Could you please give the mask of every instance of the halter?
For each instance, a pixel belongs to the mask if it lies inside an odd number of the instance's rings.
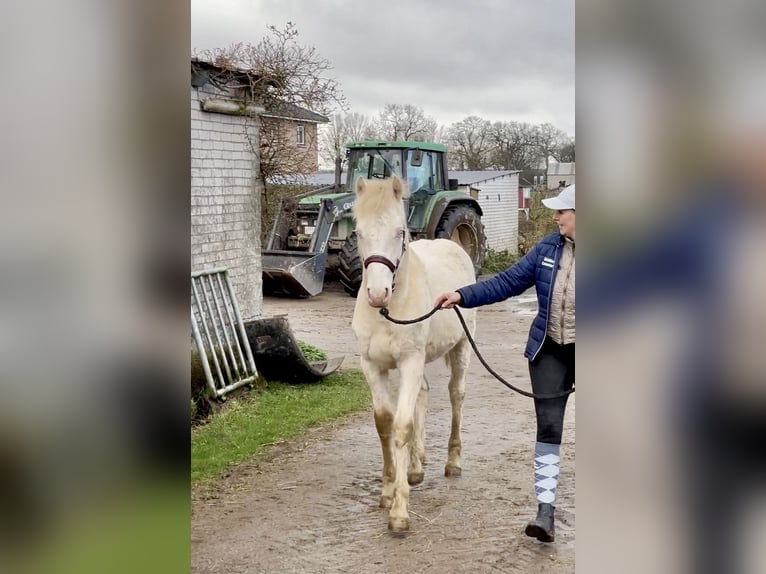
[[[406,232],[402,239],[402,251],[400,256],[395,263],[388,258],[382,255],[371,255],[364,260],[363,265],[365,270],[372,263],[380,263],[387,267],[392,273],[392,292],[394,291],[395,285],[395,279],[396,273],[407,248]]]

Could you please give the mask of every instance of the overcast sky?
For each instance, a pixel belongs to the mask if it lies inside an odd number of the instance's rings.
[[[331,73],[341,85],[352,111],[374,115],[387,103],[410,103],[422,107],[427,114],[446,126],[473,114],[492,121],[511,120],[553,124],[571,135],[575,135],[575,2],[564,0],[191,0],[191,50],[213,49],[237,42],[257,44],[269,24],[281,28],[291,20],[299,31],[298,43],[314,46],[334,67]]]

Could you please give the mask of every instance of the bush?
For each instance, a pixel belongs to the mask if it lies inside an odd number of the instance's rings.
[[[518,260],[518,256],[514,254],[510,253],[506,250],[502,251],[497,251],[490,249],[486,252],[486,257],[480,273],[484,275],[502,272]]]
[[[528,212],[528,216],[526,221],[519,221],[519,252],[522,256],[528,252],[532,246],[544,237],[557,230],[557,226],[553,218],[553,212],[542,204],[543,199],[556,196],[559,190],[547,190],[541,187],[537,187],[531,192],[530,206]]]

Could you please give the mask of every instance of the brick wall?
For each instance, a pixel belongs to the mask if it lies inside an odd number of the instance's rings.
[[[260,239],[260,181],[253,177],[259,170],[256,156],[252,152],[245,133],[246,128],[253,141],[258,141],[257,122],[233,115],[203,112],[200,107],[200,100],[210,97],[226,97],[208,84],[201,88],[191,88],[191,262],[193,271],[223,267],[228,268],[243,318],[247,320],[262,314],[261,246]]]
[[[264,120],[264,127],[265,133],[262,134],[261,143],[263,147],[263,158],[271,157],[282,166],[279,171],[284,174],[311,173],[318,171],[318,155],[317,124],[266,116]],[[297,125],[302,125],[304,129],[304,144],[297,144]]]

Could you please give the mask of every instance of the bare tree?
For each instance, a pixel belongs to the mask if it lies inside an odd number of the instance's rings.
[[[395,140],[430,141],[434,138],[438,125],[433,118],[426,116],[422,108],[409,104],[386,104],[378,116],[377,125],[377,133],[382,139]]]
[[[269,25],[270,33],[257,44],[236,43],[224,48],[209,50],[196,54],[199,59],[214,63],[221,70],[220,75],[230,79],[234,76],[240,80],[239,88],[246,98],[261,105],[269,112],[278,112],[295,105],[326,115],[338,109],[346,109],[346,102],[338,82],[327,74],[332,70],[331,62],[319,54],[313,46],[305,46],[297,43],[298,29],[289,21],[282,30]],[[278,120],[263,115],[252,119],[259,123],[260,139],[254,142],[251,136],[251,130],[246,127],[245,134],[253,151],[260,153],[261,203],[264,228],[268,228],[280,192],[273,188],[273,184],[299,182],[306,174],[311,162],[306,162],[306,150],[312,149],[311,141],[303,149],[294,145],[294,133],[287,133]],[[215,84],[217,79],[213,75],[209,79]]]
[[[453,167],[458,169],[479,170],[488,168],[490,148],[489,131],[491,126],[490,122],[476,116],[470,116],[454,124],[449,128],[448,135],[450,150],[450,162]]]
[[[549,158],[556,153],[568,139],[567,134],[558,128],[549,123],[545,123],[536,127],[536,142],[544,158],[545,162],[546,172],[549,164]]]
[[[449,143],[449,127],[439,124],[435,128],[432,139],[428,140],[433,142],[448,145]]]
[[[328,116],[335,109],[346,109],[346,102],[337,81],[327,75],[332,68],[331,63],[319,54],[313,46],[304,46],[297,43],[298,31],[293,22],[288,22],[282,30],[269,26],[270,35],[266,36],[257,45],[238,43],[223,48],[201,52],[200,58],[215,63],[225,74],[231,71],[242,72],[243,84],[239,87],[246,91],[249,98],[259,103],[269,112],[280,113],[293,104]],[[307,172],[306,150],[312,149],[311,145],[299,149],[293,143],[291,134],[285,134],[278,121],[265,114],[258,118],[261,135],[260,141],[250,143],[253,149],[259,147],[261,154],[260,168],[264,183],[296,181]]]
[[[345,115],[344,120],[347,133],[348,141],[360,141],[374,139],[376,138],[376,129],[373,121],[367,115],[354,112]]]
[[[493,167],[504,169],[513,169],[524,170],[536,167],[541,163],[542,153],[537,142],[537,129],[534,125],[522,122],[509,121],[507,122],[495,122],[490,129],[490,139],[492,143],[492,163]]]
[[[249,84],[242,87],[250,90],[252,98],[260,102],[268,109],[274,109],[285,103],[291,103],[328,116],[336,108],[346,109],[346,102],[338,82],[326,75],[333,69],[330,61],[320,55],[313,46],[303,46],[297,43],[298,29],[289,21],[281,31],[274,26],[268,26],[271,35],[265,37],[257,44],[236,43],[227,47],[201,52],[200,58],[212,62],[224,70],[244,71],[249,73]]]
[[[567,138],[564,142],[550,153],[557,161],[562,163],[575,162],[575,138]]]
[[[345,145],[347,138],[347,130],[343,115],[337,114],[332,117],[330,122],[324,131],[320,139],[319,151],[322,158],[334,164],[336,186],[340,184],[342,168],[345,161]]]

